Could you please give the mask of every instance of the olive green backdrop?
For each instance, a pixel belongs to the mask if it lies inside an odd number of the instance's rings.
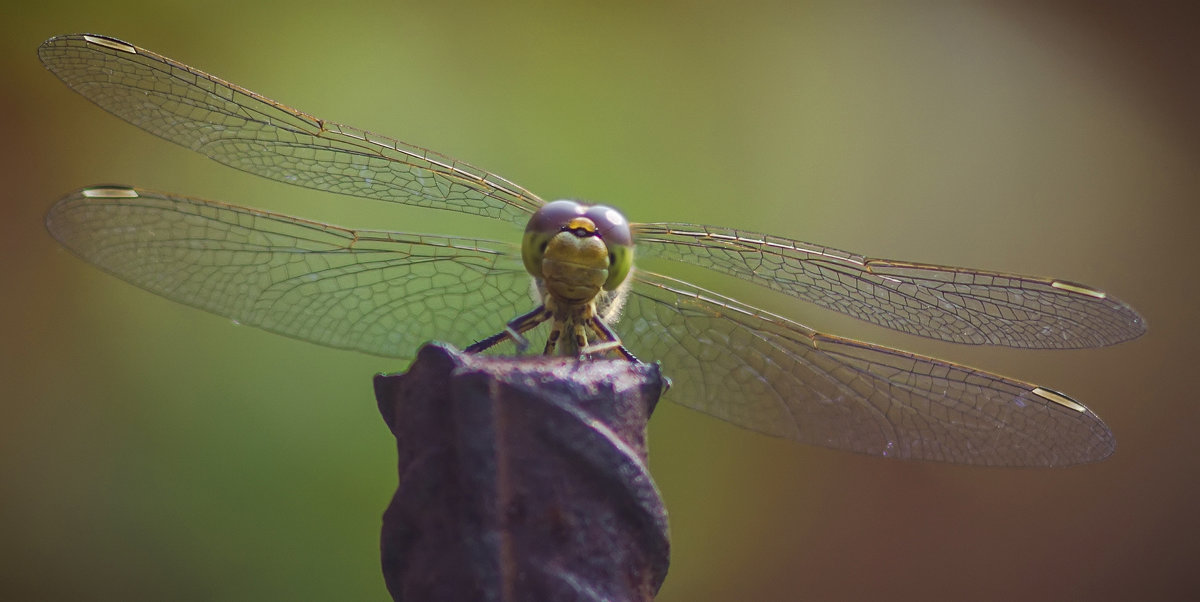
[[[378,568],[378,520],[395,484],[392,441],[375,409],[370,377],[407,363],[329,350],[245,327],[153,296],[93,269],[59,247],[44,231],[40,218],[59,195],[100,181],[135,184],[357,226],[495,236],[515,233],[474,220],[299,190],[230,170],[137,130],[90,105],[42,69],[34,49],[50,35],[83,31],[109,34],[170,56],[316,115],[402,138],[497,172],[548,198],[571,196],[622,206],[632,220],[686,220],[766,231],[872,255],[1057,276],[1106,289],[1143,311],[1151,330],[1142,340],[1103,350],[1029,352],[958,347],[891,333],[755,291],[744,298],[818,328],[951,359],[1061,389],[1095,409],[1117,433],[1118,451],[1104,464],[1059,470],[994,470],[876,459],[767,439],[664,402],[651,424],[652,468],[671,511],[674,555],[661,600],[930,599],[1160,599],[1196,587],[1197,527],[1196,336],[1199,54],[1184,9],[1052,3],[643,3],[550,4],[357,2],[71,2],[47,0],[12,9],[0,25],[0,114],[3,186],[0,230],[0,598],[17,600],[385,600]]]

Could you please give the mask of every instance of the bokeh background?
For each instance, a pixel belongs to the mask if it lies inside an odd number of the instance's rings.
[[[170,56],[311,113],[427,146],[501,174],[549,198],[571,196],[617,204],[635,221],[687,220],[766,231],[872,255],[1057,276],[1102,287],[1143,311],[1152,329],[1141,340],[1102,350],[1033,352],[960,347],[891,333],[752,290],[746,299],[818,328],[975,365],[1068,392],[1104,416],[1118,437],[1117,454],[1101,464],[1057,470],[999,470],[892,461],[802,446],[749,433],[667,403],[650,424],[652,468],[672,514],[673,566],[659,598],[664,601],[837,599],[952,600],[1171,599],[1197,593],[1197,268],[1197,192],[1200,188],[1200,48],[1187,4],[1023,2],[451,3],[372,1],[257,3],[245,0],[65,2],[46,0],[13,9],[0,23],[0,115],[3,186],[0,225],[0,599],[15,600],[383,600],[377,548],[379,518],[395,484],[393,443],[375,408],[370,377],[407,367],[400,362],[327,349],[265,333],[154,297],[95,270],[57,246],[41,226],[43,212],[63,193],[96,182],[131,183],[357,226],[493,236],[514,234],[466,217],[392,207],[259,181],[149,136],[90,105],[41,68],[34,49],[51,34],[106,33]]]

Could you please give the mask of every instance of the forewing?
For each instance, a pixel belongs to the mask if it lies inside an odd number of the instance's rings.
[[[684,224],[655,223],[635,225],[639,253],[703,266],[813,303],[817,305],[899,331],[952,342],[1029,348],[1066,349],[1104,346],[1132,339],[1145,332],[1145,321],[1130,306],[1096,289],[1067,281],[962,268],[872,258],[789,239],[722,228]]]
[[[224,164],[271,179],[315,189],[387,201],[487,216],[522,224],[543,202],[534,194],[498,176],[428,150],[348,126],[322,120],[168,58],[110,37],[78,34],[50,38],[38,49],[42,62],[66,84],[102,108],[147,131],[191,149]]]
[[[273,213],[141,189],[100,186],[75,192],[56,203],[45,218],[48,229],[57,240],[82,258],[127,281],[162,296],[270,331],[328,346],[393,357],[409,357],[419,344],[436,338],[462,347],[503,327],[504,321],[533,307],[529,280],[516,249],[507,243],[463,238],[348,229]]]
[[[676,280],[640,270],[616,332],[633,353],[647,360],[659,360],[673,383],[665,398],[743,427],[811,444],[875,455],[970,464],[1017,466],[1052,466],[1097,461],[1110,455],[1116,443],[1107,427],[1094,413],[1065,396],[1034,385],[947,362],[871,344],[821,334],[796,323]]]

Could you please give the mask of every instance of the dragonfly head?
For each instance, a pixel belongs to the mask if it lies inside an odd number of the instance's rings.
[[[628,277],[633,261],[633,241],[628,222],[621,213],[607,206],[585,204],[568,200],[560,200],[546,204],[531,217],[523,237],[522,252],[525,267],[533,277],[545,279],[550,290],[569,300],[589,300],[602,290],[615,290]]]

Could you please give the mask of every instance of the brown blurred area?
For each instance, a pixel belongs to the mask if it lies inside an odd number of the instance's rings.
[[[1053,470],[993,470],[863,457],[764,438],[665,403],[651,420],[651,466],[671,513],[673,557],[660,600],[1178,600],[1195,598],[1200,539],[1196,384],[1200,154],[1200,42],[1191,3],[1041,2],[527,4],[291,3],[287,9],[241,2],[39,2],[0,24],[2,214],[0,241],[0,598],[16,600],[386,599],[378,564],[378,520],[394,485],[394,451],[371,394],[371,375],[405,369],[405,363],[320,348],[244,327],[154,297],[92,269],[55,244],[40,218],[63,193],[98,181],[136,184],[362,227],[503,236],[458,218],[385,208],[258,181],[141,133],[78,98],[37,64],[35,48],[50,35],[87,31],[109,34],[190,64],[314,114],[400,138],[488,168],[546,197],[576,196],[621,206],[634,221],[686,220],[766,231],[871,255],[1062,277],[1102,288],[1141,310],[1151,331],[1137,341],[1099,350],[1037,352],[944,345],[888,332],[749,290],[746,300],[823,330],[951,359],[1063,390],[1095,410],[1117,434],[1118,452],[1100,464]]]
[[[997,10],[1005,11],[1035,32],[1039,30],[1052,34],[1056,29],[1077,33],[1093,56],[1097,69],[1119,73],[1167,122],[1173,124],[1181,143],[1195,146],[1200,138],[1200,121],[1195,110],[1200,94],[1200,48],[1197,44],[1194,25],[1200,9],[1188,2],[1156,2],[1141,4],[1115,1],[1099,2],[1030,2],[1018,7],[996,2]]]

